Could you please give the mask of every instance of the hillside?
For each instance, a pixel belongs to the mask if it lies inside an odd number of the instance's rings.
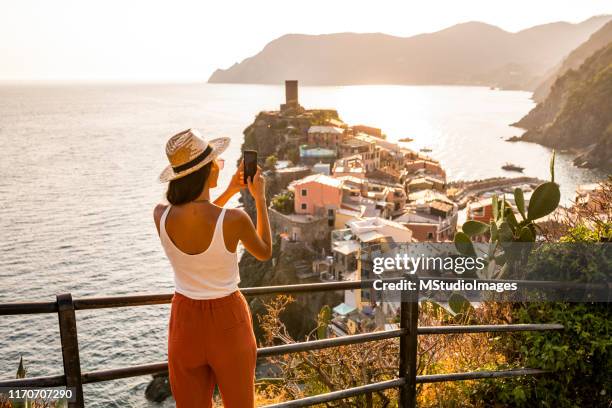
[[[582,43],[609,20],[612,16],[598,16],[577,24],[559,22],[537,26],[513,34],[494,26],[478,22],[470,22],[456,25],[440,31],[405,38],[376,33],[367,34],[347,33],[316,35],[289,34],[272,41],[259,53],[225,70],[217,69],[208,80],[212,83],[279,83],[288,78],[297,79],[303,84],[331,85],[356,84],[464,84],[496,86],[515,89],[533,89],[547,71],[572,50]]]
[[[577,69],[587,58],[598,50],[602,48],[612,41],[612,21],[610,21],[596,32],[585,42],[573,51],[559,64],[552,70],[553,72],[534,90],[533,99],[537,102],[542,102],[548,95],[553,84],[557,78],[571,69]]]
[[[515,125],[528,131],[519,139],[561,149],[572,149],[580,152],[574,163],[584,167],[596,167],[612,171],[612,98],[612,42],[588,58],[577,70],[569,70],[555,81],[547,98],[537,106]]]

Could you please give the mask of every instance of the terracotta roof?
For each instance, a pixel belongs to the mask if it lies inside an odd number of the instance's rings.
[[[327,185],[333,187],[339,188],[343,185],[343,181],[336,178],[331,177],[324,174],[313,174],[298,180],[293,181],[290,185],[294,186],[298,186],[303,184],[312,182]]]

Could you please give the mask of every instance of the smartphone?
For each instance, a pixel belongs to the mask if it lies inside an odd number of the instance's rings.
[[[253,178],[257,170],[257,151],[251,150],[245,150],[243,153],[244,172],[243,175],[245,184],[247,183],[247,179],[250,178],[253,182]]]

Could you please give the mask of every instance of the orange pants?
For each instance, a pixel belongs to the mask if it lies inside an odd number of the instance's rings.
[[[222,298],[206,300],[195,300],[178,293],[173,296],[169,326],[168,347],[169,378],[172,392],[175,399],[177,408],[208,408],[212,406],[212,400],[215,384],[218,385],[225,408],[254,408],[254,383],[256,359],[256,344],[249,307],[243,295],[237,291]]]

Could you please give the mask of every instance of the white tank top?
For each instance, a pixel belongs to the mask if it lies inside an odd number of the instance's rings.
[[[226,296],[237,290],[240,282],[237,253],[228,251],[225,245],[223,234],[223,222],[226,208],[223,208],[217,220],[211,243],[205,251],[194,255],[184,253],[176,247],[168,235],[165,228],[166,219],[171,207],[170,204],[163,213],[160,223],[160,237],[162,245],[174,271],[175,291],[193,299],[212,299]]]

